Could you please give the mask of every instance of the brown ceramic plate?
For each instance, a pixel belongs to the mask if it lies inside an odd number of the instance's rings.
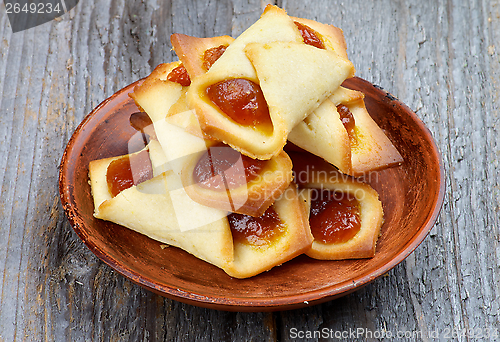
[[[429,131],[414,113],[390,94],[360,78],[354,78],[345,82],[345,86],[364,92],[368,111],[397,147],[405,161],[401,166],[378,172],[376,177],[371,177],[371,185],[379,192],[385,214],[385,221],[374,258],[363,260],[333,261],[320,261],[302,256],[255,277],[242,280],[231,278],[221,270],[174,247],[160,249],[160,243],[126,228],[93,217],[93,202],[88,181],[88,163],[93,160],[128,153],[128,143],[135,130],[129,125],[129,115],[139,110],[128,96],[138,82],[124,88],[102,103],[82,121],[69,142],[62,158],[59,181],[62,204],[73,228],[90,250],[111,267],[136,283],[158,294],[187,303],[204,307],[235,311],[266,311],[298,308],[327,301],[349,293],[381,276],[403,260],[420,244],[434,224],[443,201],[444,187],[444,173],[440,155]]]

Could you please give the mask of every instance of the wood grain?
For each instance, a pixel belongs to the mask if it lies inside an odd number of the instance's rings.
[[[224,34],[237,35],[258,18],[267,1],[154,0],[150,1],[90,0],[81,2],[60,19],[16,34],[12,34],[4,6],[0,6],[0,273],[0,341],[184,341],[202,340],[225,341],[293,341],[293,331],[347,331],[360,328],[370,331],[409,332],[415,341],[432,341],[428,334],[438,331],[440,340],[475,341],[498,340],[477,338],[477,333],[496,329],[500,335],[500,136],[500,4],[498,0],[459,1],[455,0],[297,1],[282,0],[277,3],[291,14],[334,24],[344,30],[350,58],[356,66],[357,75],[383,87],[415,110],[431,131],[441,151],[445,165],[447,186],[445,202],[439,220],[429,236],[409,258],[377,281],[346,297],[306,309],[272,313],[230,313],[198,308],[159,297],[135,285],[106,266],[85,247],[68,224],[58,198],[57,178],[58,166],[64,147],[78,124],[100,102],[129,83],[146,76],[157,64],[175,59],[169,40],[170,33],[179,32],[203,37]],[[465,329],[473,335],[445,338],[446,329]],[[361,340],[347,336],[346,341]]]

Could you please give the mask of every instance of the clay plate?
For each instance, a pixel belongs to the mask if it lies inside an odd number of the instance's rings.
[[[129,153],[128,141],[137,132],[129,125],[129,115],[138,110],[128,95],[140,81],[126,87],[103,102],[83,120],[70,140],[61,161],[59,178],[60,194],[63,207],[75,231],[92,252],[114,269],[138,284],[158,294],[186,303],[209,308],[236,311],[269,311],[299,308],[324,302],[344,295],[358,289],[387,272],[407,257],[422,241],[435,223],[443,201],[444,187],[444,173],[440,155],[429,131],[412,111],[387,92],[360,78],[354,78],[345,82],[344,86],[364,92],[368,111],[400,151],[405,161],[401,166],[377,172],[370,180],[370,184],[379,192],[386,216],[375,258],[363,260],[335,261],[320,261],[302,256],[264,273],[249,279],[240,280],[229,277],[221,270],[174,247],[162,249],[159,243],[133,231],[112,223],[95,219],[92,214],[94,209],[88,178],[88,164],[92,160]]]

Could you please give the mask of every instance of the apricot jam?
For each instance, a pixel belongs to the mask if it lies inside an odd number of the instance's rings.
[[[219,45],[221,46],[211,48],[206,50],[204,53],[203,59],[203,63],[202,65],[205,70],[208,71],[213,64],[220,58],[225,51],[227,47],[227,45]]]
[[[152,178],[153,174],[152,167],[148,151],[142,151],[137,154],[122,157],[111,162],[108,167],[106,177],[109,190],[113,197],[117,195],[122,191]]]
[[[355,138],[355,120],[353,115],[347,106],[341,104],[337,106],[337,110],[340,116],[341,121],[347,131],[348,134],[351,141]]]
[[[261,217],[254,217],[246,215],[231,213],[228,218],[234,242],[236,242],[258,246],[269,245],[285,232],[286,226],[281,220],[273,207],[269,207]]]
[[[347,193],[316,189],[314,190],[311,203],[310,216],[310,227],[315,240],[328,244],[346,242],[355,236],[359,231],[361,226],[360,215],[360,205],[358,201],[354,196]]]
[[[298,22],[294,22],[303,38],[304,43],[321,49],[325,49],[324,43],[317,32],[306,25],[302,24]]]
[[[228,146],[220,144],[209,148],[207,150],[198,161],[193,172],[193,179],[200,187],[218,191],[235,189],[251,181],[256,178],[267,163],[267,161],[253,159],[244,155]]]
[[[222,81],[207,87],[206,92],[210,101],[219,107],[222,112],[237,123],[246,126],[265,126],[272,127],[269,111],[268,107],[261,89],[259,85],[249,80],[241,78],[235,78]]]
[[[189,86],[191,83],[190,77],[185,68],[183,64],[182,64],[175,68],[168,74],[167,78],[169,81],[178,83],[183,86]]]

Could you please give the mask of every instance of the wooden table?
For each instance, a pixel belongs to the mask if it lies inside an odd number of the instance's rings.
[[[95,0],[81,2],[64,16],[35,28],[13,34],[4,7],[0,7],[0,190],[0,341],[155,341],[164,340],[187,341],[202,340],[225,341],[286,341],[320,332],[332,340],[344,336],[346,341],[374,340],[378,337],[402,335],[398,340],[417,341],[448,340],[467,341],[498,340],[491,333],[500,334],[500,92],[500,2],[496,0],[470,1],[415,0],[281,1],[277,3],[291,14],[333,24],[344,29],[349,55],[357,70],[357,75],[383,87],[412,108],[431,131],[443,157],[447,183],[445,200],[439,219],[427,238],[407,259],[385,275],[357,292],[323,304],[298,310],[269,313],[232,313],[200,308],[158,296],[132,283],[95,257],[73,232],[61,208],[58,189],[58,166],[65,146],[78,124],[95,106],[119,89],[149,74],[158,63],[175,60],[169,41],[170,34],[176,32],[203,37],[225,34],[237,36],[260,16],[266,1],[179,1],[113,1]],[[489,333],[490,338],[478,338]]]

